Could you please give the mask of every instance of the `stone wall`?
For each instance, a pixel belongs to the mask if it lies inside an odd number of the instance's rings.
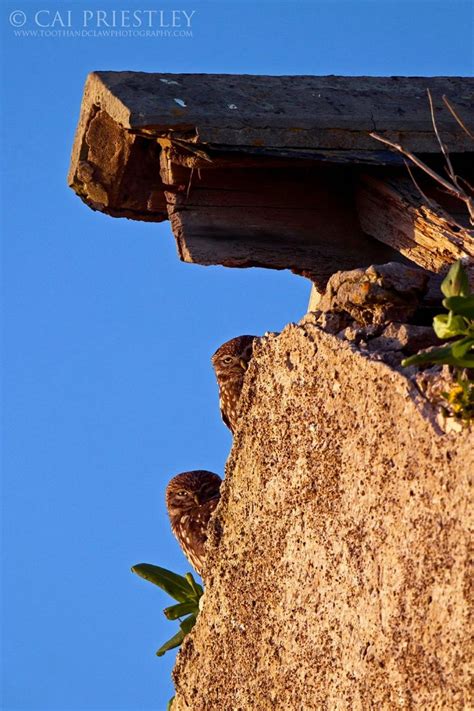
[[[299,325],[290,325],[279,335],[269,335],[257,346],[242,393],[244,414],[227,466],[223,497],[214,517],[209,545],[204,604],[196,626],[179,653],[174,675],[177,693],[173,711],[303,711],[313,709],[465,709],[473,706],[468,693],[469,642],[468,629],[468,523],[470,476],[474,471],[473,434],[465,429],[447,434],[438,427],[435,411],[404,371],[381,360],[376,353],[320,329],[315,315],[308,315]]]

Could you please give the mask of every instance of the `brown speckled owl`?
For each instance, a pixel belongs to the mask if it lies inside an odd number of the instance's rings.
[[[215,372],[219,388],[220,406],[222,418],[225,424],[234,432],[239,413],[239,401],[245,372],[252,356],[254,340],[258,337],[249,335],[244,335],[232,339],[220,346],[212,357],[212,362]]]
[[[171,479],[166,490],[166,504],[172,530],[178,541],[184,553],[197,572],[201,574],[205,559],[204,545],[207,539],[207,526],[211,515],[215,509],[220,497],[220,487],[222,480],[218,475],[206,470],[196,470],[179,474]]]

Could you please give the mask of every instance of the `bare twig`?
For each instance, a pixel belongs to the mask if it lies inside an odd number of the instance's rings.
[[[453,185],[439,175],[422,161],[409,151],[405,150],[402,146],[387,139],[374,132],[370,132],[370,136],[379,141],[387,145],[393,149],[399,152],[410,160],[436,181],[443,185],[447,191],[455,196],[458,196],[458,192]]]
[[[190,171],[190,173],[187,187],[186,194],[186,199],[188,199],[190,194],[191,187],[194,173],[194,167],[192,167]]]
[[[427,93],[430,107],[431,119],[434,131],[439,145],[442,153],[445,159],[447,168],[447,172],[454,184],[458,187],[455,174],[452,166],[448,151],[445,145],[440,136],[437,125],[435,116],[433,103],[431,93],[428,87],[427,89]]]
[[[470,196],[461,188],[457,182],[453,184],[442,177],[412,153],[403,148],[400,144],[391,141],[374,132],[370,132],[370,136],[400,153],[421,169],[444,188],[448,193],[465,203],[469,214],[471,224],[474,225],[474,199]]]
[[[465,184],[469,190],[473,193],[474,193],[474,185],[473,185],[465,178],[461,176],[457,176],[457,179]]]
[[[209,155],[203,148],[199,148],[189,141],[184,141],[184,140],[173,137],[172,142],[182,149],[208,162],[212,163],[213,161]]]
[[[442,99],[445,105],[451,113],[459,125],[470,138],[474,140],[474,135],[466,126],[445,95],[443,94]]]
[[[370,135],[377,140],[389,146],[400,153],[421,169],[444,188],[447,192],[465,203],[468,211],[471,225],[474,225],[474,196],[469,194],[464,188],[462,184],[464,184],[472,194],[474,191],[468,181],[463,178],[456,175],[452,165],[448,150],[440,135],[437,124],[432,97],[428,87],[427,92],[433,129],[441,151],[445,160],[445,170],[449,178],[449,181],[442,177],[413,154],[406,150],[399,144],[392,142],[373,132]],[[445,95],[443,95],[443,102],[455,119],[460,127],[474,140],[474,136],[465,125]],[[421,190],[414,177],[412,172],[408,169],[413,182],[427,203],[431,204],[427,197]]]
[[[411,179],[414,185],[428,206],[430,207],[444,218],[448,224],[464,231],[472,232],[474,237],[474,231],[466,228],[466,226],[459,223],[447,212],[443,208],[428,197],[424,192],[415,178],[414,174],[408,162],[404,159],[404,162]]]
[[[416,180],[412,171],[409,164],[405,158],[404,163],[406,167],[412,181],[424,200],[431,208],[435,208],[435,204],[423,191]]]

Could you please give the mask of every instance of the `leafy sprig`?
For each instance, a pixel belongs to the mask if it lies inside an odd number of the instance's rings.
[[[439,348],[416,354],[402,361],[402,366],[408,366],[428,363],[445,364],[459,368],[474,368],[474,294],[471,294],[467,274],[459,259],[451,267],[441,286],[442,293],[445,297],[442,303],[449,313],[436,315],[433,320],[433,329],[440,340],[457,339]]]
[[[433,328],[438,338],[442,340],[455,339],[441,347],[416,354],[402,361],[402,366],[406,366],[431,363],[436,364],[444,364],[454,367],[456,375],[456,382],[450,390],[442,393],[450,412],[457,418],[467,423],[471,422],[474,418],[474,382],[469,376],[469,369],[474,369],[474,294],[471,293],[467,274],[459,259],[451,267],[440,287],[444,297],[442,304],[449,313],[436,315],[433,320]]]
[[[199,603],[203,593],[203,588],[195,580],[190,572],[182,576],[166,569],[155,565],[142,563],[131,567],[132,572],[159,587],[174,599],[177,603],[164,609],[164,614],[169,621],[180,619],[178,632],[160,646],[156,653],[157,656],[162,656],[168,651],[180,646],[187,635],[193,627],[199,613]],[[171,711],[174,697],[168,701],[167,711]]]
[[[199,610],[199,601],[203,593],[203,588],[194,579],[190,572],[182,576],[159,566],[142,563],[132,567],[132,572],[158,586],[174,599],[177,603],[163,610],[164,614],[169,621],[180,619],[179,631],[157,649],[156,656],[162,656],[168,651],[180,646],[186,636],[194,626]]]

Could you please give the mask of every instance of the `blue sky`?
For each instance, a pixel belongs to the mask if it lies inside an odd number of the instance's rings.
[[[234,335],[277,330],[305,314],[310,284],[286,272],[201,267],[179,263],[168,223],[148,224],[115,219],[91,211],[65,186],[68,163],[86,74],[93,69],[277,74],[470,75],[473,69],[473,4],[462,0],[314,2],[211,2],[207,3],[65,2],[0,2],[3,40],[2,102],[3,326],[3,577],[3,663],[2,710],[35,711],[163,710],[172,692],[170,677],[173,655],[157,659],[153,652],[174,630],[161,614],[168,601],[158,589],[130,574],[130,565],[148,561],[183,572],[190,569],[170,533],[163,502],[164,487],[173,473],[201,467],[222,473],[232,440],[219,418],[216,387],[208,358],[219,344]],[[15,36],[9,17],[13,11],[24,11],[28,28],[36,11],[72,11],[75,19],[86,9],[149,9],[193,8],[193,38],[71,38]]]

